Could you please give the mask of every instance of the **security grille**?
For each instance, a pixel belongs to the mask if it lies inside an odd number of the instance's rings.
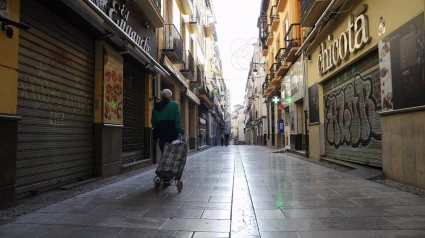
[[[381,110],[381,100],[380,77],[378,51],[375,50],[353,64],[345,70],[337,74],[323,84],[324,95],[325,135],[325,151],[327,157],[359,163],[378,166],[382,166],[381,119],[378,112]]]
[[[135,63],[126,60],[124,63],[124,103],[124,111],[123,148],[122,162],[126,163],[144,159],[144,89],[145,75],[143,71],[141,71]]]
[[[18,127],[17,170],[16,192],[18,196],[28,195],[32,192],[41,190],[78,179],[93,176],[93,99],[94,77],[94,40],[85,35],[66,21],[43,7],[38,1],[30,0],[21,0],[21,22],[32,27],[27,31],[19,31],[18,86],[17,114],[23,118]]]

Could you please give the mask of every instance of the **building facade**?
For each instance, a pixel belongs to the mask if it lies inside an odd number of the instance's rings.
[[[424,58],[425,54],[424,41],[424,1],[411,1],[407,4],[400,1],[344,1],[301,1],[301,26],[310,32],[298,51],[299,55],[303,54],[308,90],[309,120],[309,152],[311,158],[331,158],[335,160],[361,164],[381,168],[389,179],[423,188],[425,184],[423,159],[425,155],[423,147],[425,143],[425,101]]]
[[[199,108],[203,103],[200,98],[202,86],[207,85],[206,75],[206,57],[220,51],[217,46],[206,48],[207,41],[216,42],[215,30],[208,24],[202,24],[191,0],[148,0],[144,1],[108,0],[58,1],[36,0],[9,0],[5,11],[1,12],[5,25],[0,34],[0,73],[2,77],[0,112],[0,168],[4,178],[0,180],[0,208],[13,206],[17,198],[24,197],[74,182],[92,178],[112,176],[157,162],[160,155],[153,137],[150,120],[154,103],[159,100],[161,90],[168,87],[173,93],[173,99],[179,103],[184,126],[191,150],[198,149],[202,125]],[[213,10],[202,10],[204,18],[213,16]],[[221,95],[226,95],[225,91],[209,85],[210,90],[215,90]],[[212,109],[222,105],[220,101],[212,99]],[[217,128],[224,127],[224,123],[216,119]],[[225,118],[217,108],[217,117]],[[217,75],[221,75],[221,67],[217,67]],[[196,28],[201,30],[202,34],[196,33]],[[198,1],[199,4],[208,4],[204,1]],[[220,76],[220,85],[225,86]],[[213,9],[211,5],[202,7]]]
[[[247,144],[258,145],[267,145],[267,107],[265,103],[265,99],[262,97],[263,93],[262,91],[265,84],[265,66],[263,54],[261,48],[261,41],[258,41],[254,46],[254,54],[251,63],[247,81],[245,89],[245,105],[247,109],[246,112],[246,136]]]
[[[306,146],[305,114],[306,102],[304,98],[305,92],[305,87],[303,83],[303,63],[302,58],[295,54],[302,43],[306,34],[301,28],[300,23],[300,1],[294,0],[283,1],[271,0],[263,0],[261,6],[261,12],[258,20],[259,36],[261,44],[261,52],[265,60],[265,79],[262,86],[263,90],[263,96],[267,109],[267,128],[265,129],[267,137],[267,145],[276,148],[285,148],[300,151],[305,150]]]

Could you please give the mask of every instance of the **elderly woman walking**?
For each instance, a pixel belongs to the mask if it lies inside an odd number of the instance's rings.
[[[161,93],[161,102],[155,103],[152,114],[151,123],[154,130],[154,140],[159,139],[159,145],[162,153],[163,152],[165,143],[172,143],[173,141],[178,139],[178,134],[184,135],[184,129],[181,123],[181,116],[179,106],[177,102],[171,100],[172,92],[168,89],[164,89]]]

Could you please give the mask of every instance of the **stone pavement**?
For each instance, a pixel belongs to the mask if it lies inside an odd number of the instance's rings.
[[[175,187],[168,187],[155,191],[153,184],[154,170],[149,171],[127,179],[78,196],[27,215],[22,216],[10,223],[0,227],[0,237],[106,237],[247,237],[326,238],[342,237],[347,238],[366,238],[425,237],[425,199],[369,181],[367,181],[283,154],[272,154],[270,149],[257,146],[231,146],[229,147],[215,147],[189,157],[186,166],[183,177],[184,185],[182,193],[178,193]]]

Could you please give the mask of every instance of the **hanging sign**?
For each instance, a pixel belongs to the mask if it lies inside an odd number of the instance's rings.
[[[279,103],[280,101],[280,99],[276,96],[274,96],[272,100],[275,104]]]
[[[278,110],[283,110],[283,105],[281,104],[278,105]]]

